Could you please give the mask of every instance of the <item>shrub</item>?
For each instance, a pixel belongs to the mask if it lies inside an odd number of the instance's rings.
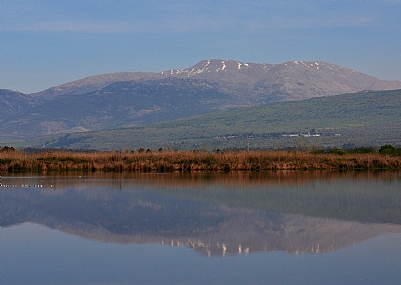
[[[15,148],[14,147],[4,146],[2,149],[0,146],[0,152],[14,152],[15,150]]]
[[[384,145],[380,148],[379,153],[385,155],[392,155],[394,156],[401,155],[401,148],[398,148],[398,149],[393,146],[389,144],[385,144],[387,145]]]
[[[347,152],[339,148],[332,148],[334,149],[330,149],[329,152],[330,153],[332,154],[345,155]]]
[[[355,149],[354,148],[353,153],[365,154],[368,153],[374,153],[375,151],[373,147],[360,147]]]

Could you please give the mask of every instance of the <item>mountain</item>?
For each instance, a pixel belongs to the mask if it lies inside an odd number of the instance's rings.
[[[0,123],[8,117],[12,116],[16,116],[20,113],[24,112],[32,107],[37,101],[31,96],[18,92],[10,90],[4,89],[0,89]]]
[[[34,97],[40,99],[44,101],[65,95],[73,95],[82,94],[99,90],[105,87],[110,84],[117,82],[126,81],[134,81],[159,78],[163,77],[159,73],[145,72],[119,72],[115,73],[103,74],[91,76],[85,78],[47,89],[43,91],[30,94]]]
[[[92,76],[32,94],[25,94],[3,89],[0,94],[0,131],[3,136],[11,136],[28,137],[49,134],[67,133],[111,129],[133,126],[141,126],[222,110],[247,106],[255,106],[273,102],[300,100],[324,96],[369,90],[383,90],[401,88],[401,81],[383,81],[373,77],[335,65],[323,62],[312,62],[294,61],[278,64],[243,63],[231,60],[204,60],[191,67],[181,70],[169,70],[158,73],[136,72],[122,72]]]
[[[352,146],[380,146],[386,144],[401,145],[401,89],[390,91],[373,91],[314,98],[300,101],[277,102],[253,107],[247,107],[214,112],[182,119],[145,126],[70,134],[59,136],[48,136],[36,139],[30,139],[20,146],[55,148],[95,149],[104,150],[128,148],[134,150],[141,148],[157,149],[161,148],[188,149],[200,149],[205,148],[213,150],[219,149],[252,148],[290,148],[299,147],[318,148]]]
[[[172,78],[187,78],[207,80],[216,83],[219,90],[229,94],[233,94],[251,102],[251,105],[274,101],[303,99],[315,97],[356,92],[367,90],[386,90],[401,89],[401,81],[386,81],[336,65],[320,61],[316,62],[292,61],[279,64],[244,63],[232,60],[213,59],[215,60],[204,60],[191,67],[180,70],[168,70],[157,73],[147,72],[121,72],[91,76],[48,89],[31,95],[44,100],[64,95],[82,94],[101,89],[114,82],[127,81],[142,81],[151,79]]]
[[[368,75],[364,74],[336,65],[320,61],[316,62],[291,61],[280,64],[270,64],[246,63],[230,60],[205,60],[200,62],[192,67],[182,70],[173,70],[161,72],[166,76],[173,76],[183,78],[190,78],[205,79],[219,84],[219,89],[231,94],[234,94],[242,99],[249,100],[250,105],[257,105],[268,102],[277,101],[299,100],[322,96],[357,92],[365,90],[389,90],[401,88],[401,82],[395,81],[383,81]]]
[[[192,116],[196,114],[202,114],[219,109],[222,105],[229,104],[233,100],[226,94],[218,91],[206,81],[189,79],[170,78],[168,79],[157,79],[142,81],[126,81],[113,83],[100,90],[82,94],[72,94],[56,97],[43,104],[39,104],[25,112],[21,112],[15,118],[0,126],[0,130],[5,133],[24,134],[28,136],[34,136],[40,134],[63,133],[81,131],[109,129],[137,125],[143,125]]]

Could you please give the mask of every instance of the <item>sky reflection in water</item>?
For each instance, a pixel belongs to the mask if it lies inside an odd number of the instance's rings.
[[[2,187],[1,242],[2,246],[2,284],[63,284],[313,284],[398,284],[401,277],[399,266],[401,260],[400,191],[400,173],[382,173],[336,174],[315,173],[291,174],[287,173],[218,175],[192,175],[181,177],[170,175],[133,175],[99,174],[88,176],[1,177],[2,185],[17,185],[16,189]],[[21,184],[44,185],[44,188],[20,188]],[[349,214],[349,218],[344,220],[344,212]],[[324,205],[330,197],[332,203]],[[316,203],[324,206],[316,208]]]

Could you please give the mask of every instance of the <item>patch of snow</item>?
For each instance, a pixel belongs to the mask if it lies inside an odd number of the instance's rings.
[[[225,61],[222,61],[222,65],[223,65],[221,69],[222,71],[226,68]]]

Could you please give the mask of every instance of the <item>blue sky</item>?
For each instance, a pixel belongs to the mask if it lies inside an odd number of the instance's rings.
[[[191,66],[204,59],[232,59],[244,62],[279,63],[291,60],[326,61],[388,80],[401,80],[401,1],[317,1],[240,1],[177,0],[141,1],[3,1],[1,2],[0,59],[0,83],[3,88],[29,93],[38,91],[95,74],[124,71],[161,71],[169,69],[181,69]]]

